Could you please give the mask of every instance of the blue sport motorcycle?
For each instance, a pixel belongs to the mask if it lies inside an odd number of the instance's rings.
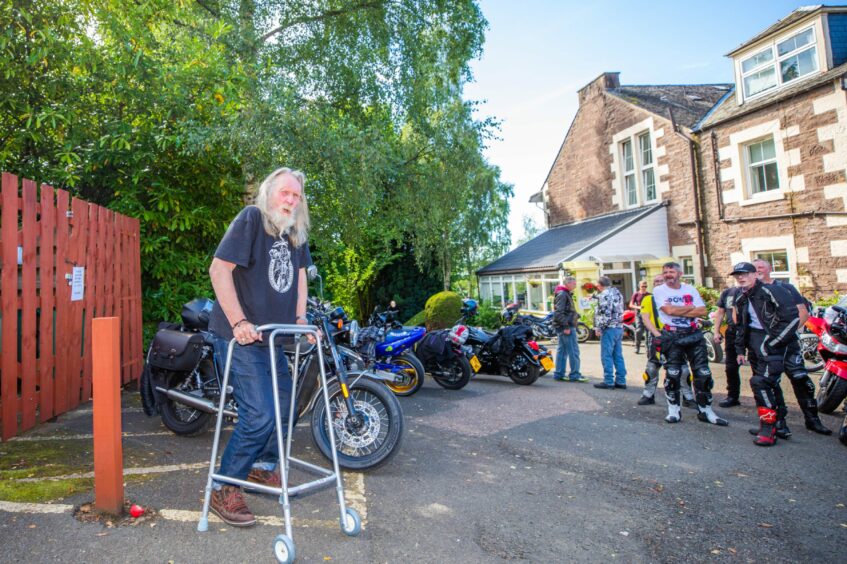
[[[417,392],[423,385],[425,371],[421,362],[415,355],[413,350],[417,342],[421,340],[427,331],[422,327],[405,327],[395,320],[392,312],[380,312],[376,308],[368,321],[368,326],[360,328],[355,320],[345,324],[347,330],[349,344],[359,358],[351,358],[354,364],[353,368],[364,372],[375,371],[378,376],[389,372],[394,377],[380,378],[396,396],[410,396]]]

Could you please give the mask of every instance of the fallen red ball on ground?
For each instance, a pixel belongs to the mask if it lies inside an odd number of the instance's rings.
[[[137,518],[144,514],[145,510],[144,508],[136,504],[133,504],[130,508],[129,513],[130,511],[130,515],[134,518]]]

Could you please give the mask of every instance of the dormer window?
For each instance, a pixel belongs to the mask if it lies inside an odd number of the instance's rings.
[[[745,98],[750,98],[779,86],[785,85],[793,81],[818,71],[818,59],[815,32],[814,28],[810,27],[783,40],[775,43],[764,49],[741,61],[741,73]]]

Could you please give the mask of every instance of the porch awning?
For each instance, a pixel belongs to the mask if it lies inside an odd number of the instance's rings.
[[[638,260],[642,257],[668,256],[667,217],[665,207],[667,203],[658,204],[612,213],[562,225],[546,231],[477,271],[477,276],[511,273],[557,271],[562,262],[573,260],[588,260],[591,253],[600,256],[621,256],[625,260]]]

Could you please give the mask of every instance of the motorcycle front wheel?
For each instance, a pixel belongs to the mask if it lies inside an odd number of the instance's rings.
[[[847,396],[847,381],[826,370],[821,378],[818,393],[816,398],[819,411],[828,414],[832,414]]]
[[[385,385],[361,377],[349,390],[355,408],[361,420],[357,422],[352,419],[337,382],[330,385],[328,391],[330,399],[330,415],[335,439],[339,465],[345,469],[362,470],[375,468],[387,462],[398,452],[401,444],[404,424],[402,411],[399,401]],[[316,403],[312,413],[311,424],[313,440],[323,455],[331,461],[332,457],[330,440],[326,417],[326,406],[321,396]]]
[[[707,357],[710,363],[719,363],[723,361],[724,357],[722,346],[714,341],[714,335],[710,332],[704,332],[703,335],[707,353]]]
[[[591,331],[586,324],[579,322],[576,327],[577,335],[577,339],[579,343],[583,343],[589,340],[591,335]]]
[[[392,364],[405,367],[399,374],[402,378],[402,382],[384,382],[395,395],[403,397],[410,396],[416,393],[423,386],[425,369],[419,359],[413,353],[404,353],[387,360]]]
[[[814,333],[801,333],[799,336],[803,358],[807,371],[812,372],[816,372],[821,370],[825,367],[825,362],[820,355],[817,347],[820,339]]]

